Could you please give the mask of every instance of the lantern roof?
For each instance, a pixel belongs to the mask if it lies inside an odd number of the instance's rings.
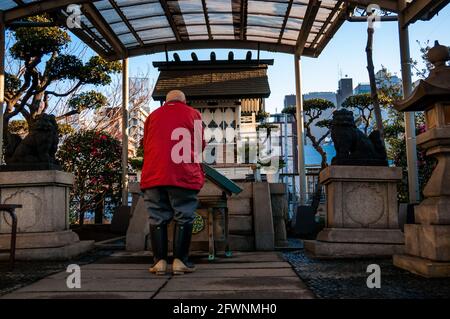
[[[450,66],[446,65],[450,58],[450,51],[449,47],[441,45],[436,41],[434,47],[429,50],[427,56],[429,61],[433,66],[429,76],[424,80],[420,80],[417,86],[409,97],[395,104],[396,109],[403,112],[408,112],[423,111],[433,104],[439,102],[450,102]]]

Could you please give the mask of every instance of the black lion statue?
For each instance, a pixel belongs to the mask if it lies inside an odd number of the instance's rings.
[[[28,166],[31,169],[59,169],[55,156],[57,150],[59,138],[57,122],[54,115],[44,114],[40,114],[35,117],[29,128],[29,133],[23,140],[18,134],[8,134],[5,155],[6,166],[16,166],[21,167],[26,170]]]
[[[331,165],[345,165],[368,166],[388,166],[386,150],[381,139],[379,131],[374,130],[368,137],[356,127],[353,115],[353,112],[343,109],[334,112],[331,127],[331,135],[336,151],[336,155],[332,160]]]

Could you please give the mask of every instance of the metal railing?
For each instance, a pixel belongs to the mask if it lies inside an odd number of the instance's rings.
[[[10,258],[9,258],[11,270],[12,269],[14,268],[15,260],[16,245],[17,233],[17,216],[15,212],[15,209],[23,207],[21,206],[23,205],[5,204],[0,204],[0,212],[5,212],[9,214],[11,218],[11,239],[9,252],[10,254]],[[4,252],[8,251],[8,249],[2,249],[0,252]]]

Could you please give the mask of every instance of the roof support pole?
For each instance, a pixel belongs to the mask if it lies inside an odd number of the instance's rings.
[[[418,172],[416,140],[415,123],[415,112],[404,112],[405,132],[407,155],[409,198],[410,203],[418,203],[420,200],[420,196]],[[404,18],[403,10],[407,4],[406,0],[399,0],[399,34],[403,85],[403,96],[406,98],[412,93],[411,63],[409,41],[409,32],[407,26],[403,27],[404,23]]]
[[[303,102],[301,82],[301,57],[298,53],[294,54],[295,74],[296,100],[296,114],[297,136],[298,167],[299,177],[299,204],[304,205],[306,201],[306,176],[305,167],[304,144],[304,130],[303,107]]]
[[[3,11],[0,11],[0,165],[4,164],[3,163],[3,128],[4,106],[5,81],[5,27],[4,16]]]
[[[122,60],[122,206],[128,206],[128,116],[129,94],[129,80],[128,63],[128,59],[126,58]]]

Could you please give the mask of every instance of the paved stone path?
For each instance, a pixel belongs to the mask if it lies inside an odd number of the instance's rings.
[[[200,257],[194,257],[197,267],[197,272],[181,276],[156,276],[147,272],[151,258],[144,253],[135,254],[123,252],[117,252],[94,263],[81,266],[81,289],[69,289],[66,284],[67,272],[60,272],[49,276],[32,284],[5,295],[1,298],[137,298],[141,299],[162,298],[179,298],[183,299],[196,298],[206,299],[211,298],[225,299],[230,298],[314,298],[314,294],[309,290],[293,270],[291,265],[283,259],[281,253],[273,252],[252,252],[248,253],[236,252],[232,258],[219,258],[213,262],[208,262],[206,258]]]

